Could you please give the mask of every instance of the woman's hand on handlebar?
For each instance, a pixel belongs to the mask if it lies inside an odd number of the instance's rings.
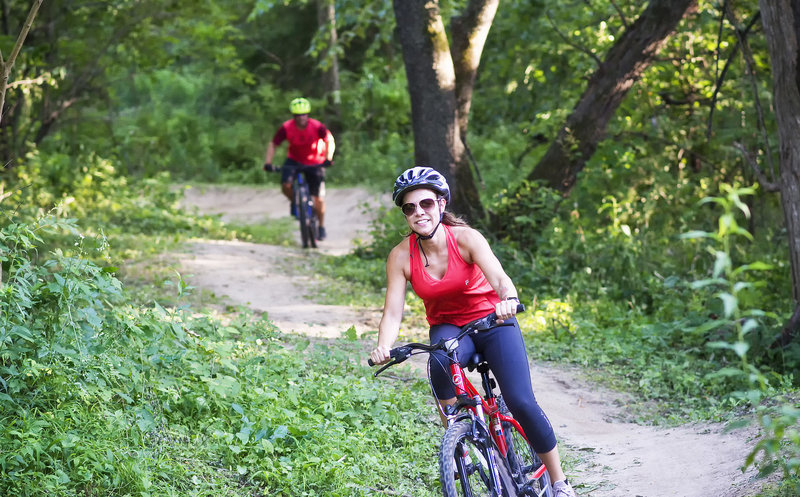
[[[501,300],[496,306],[495,312],[497,316],[497,323],[500,324],[516,315],[518,311],[519,300],[515,298],[510,298],[505,300]]]
[[[390,347],[378,345],[370,354],[370,359],[374,365],[379,365],[383,364],[387,362],[391,359],[390,354]]]

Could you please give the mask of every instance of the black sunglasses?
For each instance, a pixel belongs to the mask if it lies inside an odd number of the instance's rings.
[[[403,213],[406,217],[413,215],[417,210],[417,204],[425,211],[429,211],[433,209],[436,204],[437,199],[425,198],[420,201],[419,204],[411,203],[406,203],[402,205],[401,209]]]

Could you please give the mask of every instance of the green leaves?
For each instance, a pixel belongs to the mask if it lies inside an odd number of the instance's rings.
[[[230,488],[231,495],[278,494],[287,488],[303,488],[312,495],[359,495],[353,486],[366,487],[379,480],[392,481],[407,493],[434,495],[417,489],[420,480],[435,489],[435,463],[429,456],[436,439],[436,423],[420,423],[420,419],[433,416],[424,384],[398,385],[398,391],[371,380],[360,364],[360,344],[350,329],[339,346],[318,345],[305,338],[284,343],[268,321],[253,321],[247,314],[227,324],[155,303],[146,308],[134,306],[116,278],[84,257],[82,250],[70,256],[56,249],[46,261],[33,261],[37,226],[49,225],[43,220],[37,225],[17,224],[0,230],[9,275],[0,295],[0,435],[0,467],[6,477],[0,483],[0,493],[12,495],[81,493],[88,488],[104,494],[152,495],[171,491],[181,495],[218,493],[220,488]],[[379,449],[399,432],[414,441],[387,457]],[[427,463],[413,469],[399,462],[419,459],[422,452]],[[179,293],[190,290],[179,275]]]

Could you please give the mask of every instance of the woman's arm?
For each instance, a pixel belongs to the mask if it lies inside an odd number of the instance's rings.
[[[458,238],[458,245],[465,262],[476,264],[481,270],[501,300],[495,308],[500,322],[511,317],[516,314],[517,300],[505,300],[510,298],[514,299],[518,298],[517,291],[511,279],[504,270],[500,262],[494,254],[484,236],[476,230],[468,227],[460,231]]]
[[[377,346],[369,356],[375,364],[383,364],[389,360],[389,351],[398,337],[404,307],[407,278],[405,268],[405,263],[408,258],[408,251],[403,249],[402,244],[397,246],[391,251],[387,261],[386,271],[387,275],[387,286],[383,314],[379,325],[378,342]]]

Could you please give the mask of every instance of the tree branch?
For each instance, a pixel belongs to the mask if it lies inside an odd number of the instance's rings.
[[[552,27],[559,36],[566,44],[587,55],[592,58],[595,62],[597,66],[603,65],[601,59],[595,54],[586,48],[576,44],[569,39],[566,35],[561,32],[552,17],[549,11],[547,11],[547,17]]]
[[[0,85],[0,120],[2,120],[2,110],[4,106],[5,100],[6,89],[10,72],[12,68],[36,16],[43,0],[35,0],[10,55],[7,62],[3,61],[2,54],[0,54],[0,67],[2,71]]]
[[[746,38],[752,28],[760,17],[760,12],[755,14],[744,30],[739,30],[734,26],[737,37],[737,42],[733,48],[722,72],[718,77],[712,97],[707,126],[707,137],[709,137],[712,129],[713,114],[715,109],[716,101],[727,72],[734,58],[740,47],[744,50],[743,44],[746,45]],[[718,40],[718,48],[721,41]],[[758,99],[757,91],[755,98]],[[758,106],[760,112],[760,103]]]
[[[609,0],[611,4],[617,12],[620,17],[622,25],[626,29],[630,28],[629,27],[629,23],[626,18],[624,14],[620,8],[617,4],[617,2],[613,0]]]
[[[21,31],[9,57],[8,62],[3,64],[3,72],[9,71],[12,68],[30,29],[41,5],[44,0],[34,0],[34,4],[33,4]],[[1,58],[0,63],[2,63]]]
[[[776,182],[770,180],[760,168],[756,159],[752,153],[742,144],[738,142],[734,142],[733,145],[736,149],[740,151],[750,165],[764,190],[770,193],[775,193],[780,192],[780,185]]]
[[[41,85],[53,78],[43,75],[36,78],[31,79],[17,80],[7,84],[5,89],[11,89],[15,88],[19,86],[34,85]]]
[[[747,39],[747,35],[756,21],[760,19],[760,10],[753,17],[744,30],[736,29],[735,32],[738,42],[742,49],[742,53],[746,63],[746,69],[749,77],[758,119],[759,130],[761,131],[768,165],[771,173],[774,177],[776,170],[772,155],[767,127],[765,122],[763,109],[761,105],[755,71],[756,64],[749,43]],[[732,24],[736,25],[737,21],[734,17],[732,11],[726,10],[729,19]]]

